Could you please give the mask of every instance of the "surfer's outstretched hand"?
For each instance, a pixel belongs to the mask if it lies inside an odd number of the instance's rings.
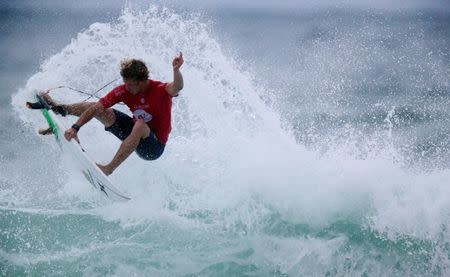
[[[64,136],[69,142],[72,138],[75,139],[79,144],[80,142],[77,135],[77,131],[75,129],[71,128],[70,128],[66,130],[64,134]]]
[[[172,64],[174,70],[176,70],[180,69],[180,68],[184,62],[183,56],[181,51],[180,53],[179,51],[179,55],[174,58]]]

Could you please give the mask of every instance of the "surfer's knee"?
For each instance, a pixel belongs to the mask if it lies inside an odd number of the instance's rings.
[[[135,123],[132,130],[132,133],[134,133],[140,137],[140,138],[144,138],[148,137],[150,133],[150,129],[146,123],[141,119],[140,119],[135,122]]]
[[[109,109],[104,109],[104,117],[105,117],[108,124],[109,125],[113,125],[116,120],[116,116],[112,108],[107,108]]]
[[[109,126],[113,125],[116,120],[116,117],[114,112],[113,109],[109,108],[105,109],[102,104],[98,103],[97,102],[95,109],[95,115],[94,113],[95,118],[99,120],[105,127],[109,127]]]

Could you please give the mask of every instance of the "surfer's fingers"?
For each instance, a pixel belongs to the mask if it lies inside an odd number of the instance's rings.
[[[65,131],[64,136],[69,142],[74,136],[72,135],[74,134],[72,134],[70,129],[69,129]]]
[[[64,136],[68,141],[70,137],[69,137],[67,129],[64,133]]]

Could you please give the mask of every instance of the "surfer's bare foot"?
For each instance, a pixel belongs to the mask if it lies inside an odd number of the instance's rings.
[[[96,163],[96,164],[104,174],[108,176],[108,175],[112,174],[113,170],[108,166],[106,166]]]

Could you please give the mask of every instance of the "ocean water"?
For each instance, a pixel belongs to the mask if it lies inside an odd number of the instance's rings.
[[[207,3],[119,2],[5,1],[0,4],[1,39],[0,148],[0,276],[450,276],[450,116],[450,9],[445,0],[428,5],[417,1],[407,7],[321,4],[314,6],[305,2],[277,5],[268,0],[254,5],[237,1],[225,5],[211,1]],[[133,200],[123,203],[110,202],[92,189],[75,169],[71,159],[60,152],[51,137],[38,137],[36,130],[46,124],[36,112],[24,109],[24,102],[31,100],[34,91],[59,86],[68,86],[92,93],[118,77],[118,64],[124,57],[137,57],[147,61],[153,79],[171,81],[171,59],[182,50],[186,61],[182,68],[185,84],[182,94],[173,104],[173,129],[164,155],[155,162],[144,162],[134,154],[111,176],[111,180]],[[99,123],[92,121],[79,132],[82,144],[98,162],[110,161],[120,142],[107,134]],[[55,99],[62,102],[82,101],[85,95],[62,88],[52,92]],[[98,93],[104,95],[117,81]]]

